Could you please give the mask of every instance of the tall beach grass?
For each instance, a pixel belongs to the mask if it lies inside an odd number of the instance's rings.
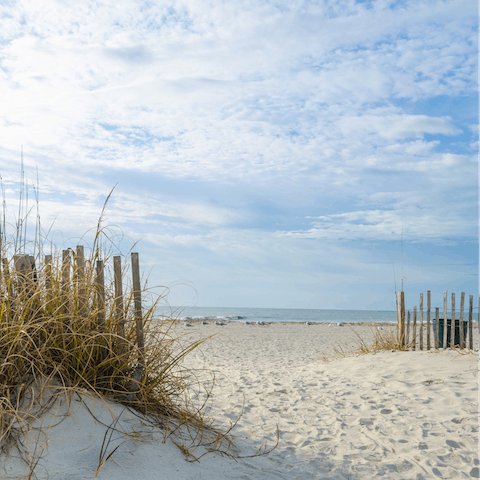
[[[193,341],[173,335],[174,320],[167,318],[159,319],[154,316],[156,308],[166,293],[155,296],[144,285],[140,292],[144,301],[141,316],[145,344],[138,346],[134,292],[129,274],[129,262],[123,262],[123,303],[117,301],[111,258],[115,237],[109,229],[102,228],[99,221],[82,268],[76,250],[72,250],[63,258],[48,239],[41,235],[40,221],[38,215],[33,242],[26,238],[25,217],[11,226],[13,232],[9,235],[4,209],[0,239],[1,272],[0,277],[0,448],[7,456],[13,448],[19,451],[33,473],[38,457],[33,458],[23,446],[25,438],[44,412],[60,398],[70,401],[72,394],[93,396],[118,402],[164,431],[191,461],[198,460],[194,450],[201,445],[208,451],[216,451],[231,455],[235,452],[229,430],[218,429],[204,414],[205,401],[195,402],[201,390],[208,400],[215,381],[213,374],[190,371],[182,366],[182,359],[207,339]],[[104,297],[99,291],[96,267],[98,260],[103,260],[105,267]],[[18,269],[18,255],[27,255],[30,267],[25,270]],[[46,262],[46,255],[52,255],[51,261]]]

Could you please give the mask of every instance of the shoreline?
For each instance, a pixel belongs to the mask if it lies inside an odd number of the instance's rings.
[[[256,321],[252,321],[247,324],[245,320],[238,320],[218,318],[212,318],[206,317],[201,319],[197,319],[188,317],[180,317],[182,318],[170,319],[155,318],[155,320],[172,323],[179,323],[184,322],[195,324],[202,324],[206,321],[208,325],[214,325],[218,322],[222,322],[226,324],[245,324],[248,326],[262,326],[283,324],[284,325],[306,325],[310,326],[325,325],[336,326],[340,323],[345,326],[396,326],[398,322],[385,322],[379,321],[369,322],[327,321],[309,321],[308,323],[305,321],[264,321],[261,325]],[[479,321],[473,321],[473,328],[479,330]],[[424,319],[423,328],[427,328],[426,322]],[[433,325],[432,319],[430,324]],[[417,327],[419,327],[419,323],[417,323]]]

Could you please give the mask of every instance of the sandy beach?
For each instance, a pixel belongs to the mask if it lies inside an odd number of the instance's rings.
[[[279,445],[269,455],[235,460],[211,453],[192,463],[187,462],[179,449],[168,440],[164,444],[161,432],[148,431],[148,442],[115,440],[109,445],[110,451],[120,445],[98,474],[96,478],[137,479],[292,479],[364,479],[377,478],[400,479],[455,479],[479,477],[478,439],[478,328],[475,324],[475,353],[461,354],[455,351],[389,352],[345,357],[326,362],[325,357],[333,354],[339,344],[344,351],[354,349],[359,335],[366,339],[373,335],[374,329],[366,325],[338,326],[278,323],[263,326],[232,322],[222,325],[196,323],[189,327],[179,323],[175,328],[176,335],[185,335],[185,340],[216,335],[185,359],[184,367],[200,370],[215,370],[217,383],[207,407],[208,415],[226,428],[243,413],[234,432],[240,456],[252,455],[265,441],[269,447],[276,445],[278,425]],[[110,410],[97,401],[86,399],[89,407],[104,424],[94,420],[80,401],[72,402],[70,416],[49,430],[35,473],[37,478],[64,479],[92,478],[98,463],[107,424],[123,410],[117,405],[108,403]],[[11,458],[4,464],[6,479],[25,475],[25,467],[17,458]],[[147,429],[138,419],[124,410],[120,424],[127,430]],[[55,423],[50,413],[44,420],[44,426]],[[67,412],[62,404],[57,410],[57,415]]]

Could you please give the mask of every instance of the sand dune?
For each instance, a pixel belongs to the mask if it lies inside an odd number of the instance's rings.
[[[336,343],[347,349],[354,347],[357,332],[365,338],[372,334],[370,327],[360,326],[339,328],[323,325],[275,324],[259,326],[231,322],[224,326],[196,324],[192,327],[177,326],[178,334],[187,333],[191,336],[207,336],[213,333],[222,333],[186,359],[186,366],[198,369],[205,367],[216,371],[218,384],[209,404],[208,414],[225,426],[236,419],[243,408],[243,414],[235,431],[237,444],[242,455],[251,454],[266,441],[270,445],[275,445],[278,424],[280,439],[278,447],[267,456],[236,461],[213,454],[206,455],[199,462],[187,463],[180,451],[158,431],[151,430],[136,417],[114,404],[106,404],[84,397],[84,402],[72,399],[71,412],[59,425],[50,428],[35,473],[39,479],[90,479],[97,468],[106,426],[121,413],[121,424],[127,432],[143,432],[143,442],[131,439],[121,445],[104,465],[97,478],[103,479],[253,479],[360,479],[375,478],[404,479],[445,479],[478,478],[478,358],[476,354],[461,355],[456,352],[386,352],[344,358],[326,363],[321,357],[332,353]],[[6,479],[27,474],[21,461],[12,457],[5,463]],[[65,403],[44,417],[44,425],[50,425],[55,410],[58,418],[68,412]],[[111,443],[107,454],[124,440],[124,435]],[[33,435],[27,449],[33,450]],[[97,421],[86,410],[94,410]],[[475,341],[478,349],[477,329]]]

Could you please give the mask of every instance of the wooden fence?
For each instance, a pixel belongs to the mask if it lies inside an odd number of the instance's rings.
[[[85,269],[86,263],[84,255],[84,246],[78,245],[74,253],[72,249],[63,250],[62,255],[60,295],[68,300],[67,290],[76,282],[78,289],[78,314],[82,317],[86,315]],[[131,387],[131,393],[127,398],[132,401],[134,393],[141,378],[145,365],[144,357],[145,353],[139,263],[138,253],[131,253],[134,316],[136,329],[136,342],[139,349],[139,356]],[[46,292],[50,292],[52,287],[52,255],[45,255],[42,272],[36,270],[35,259],[32,255],[13,255],[13,267],[26,292],[34,290],[36,282],[40,280],[39,274],[44,275],[44,283]],[[113,256],[115,298],[113,305],[119,338],[125,338],[125,327],[121,256]],[[99,333],[105,329],[105,291],[104,260],[97,260],[95,274],[95,297],[98,327]],[[8,260],[4,257],[1,263],[4,275],[8,275]]]
[[[404,348],[415,350],[443,349],[457,347],[461,349],[468,349],[473,350],[473,308],[474,295],[469,295],[468,319],[464,316],[465,304],[465,293],[461,292],[459,314],[457,318],[455,306],[455,293],[451,293],[451,308],[449,317],[447,290],[444,290],[443,318],[440,318],[440,307],[435,307],[434,318],[431,306],[431,291],[427,291],[426,321],[424,321],[424,312],[423,293],[420,294],[419,309],[415,305],[411,316],[411,311],[405,312],[405,301],[404,292],[398,292],[397,311],[397,324],[401,341]],[[480,311],[480,294],[479,296],[479,313]]]

